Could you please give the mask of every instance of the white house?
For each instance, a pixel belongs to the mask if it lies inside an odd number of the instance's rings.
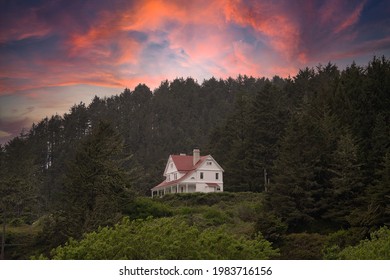
[[[224,171],[211,155],[200,156],[200,149],[193,149],[193,155],[187,155],[183,154],[177,155],[170,155],[165,168],[164,175],[166,179],[158,185],[151,189],[152,197],[156,195],[161,196],[168,193],[182,193],[205,192],[223,192],[223,173]]]

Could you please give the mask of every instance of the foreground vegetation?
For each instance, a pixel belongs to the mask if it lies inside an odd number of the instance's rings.
[[[177,194],[155,199],[139,197],[129,204],[124,216],[120,222],[113,226],[100,227],[97,231],[86,234],[78,240],[72,238],[64,244],[49,250],[42,245],[42,232],[44,221],[49,217],[44,217],[32,225],[9,225],[7,243],[12,245],[7,248],[8,256],[14,259],[160,259],[390,259],[390,229],[383,227],[372,233],[369,238],[360,241],[356,237],[356,228],[323,234],[313,233],[286,233],[286,227],[271,225],[256,215],[262,208],[263,194],[255,193],[230,193],[193,194]],[[265,239],[258,229],[267,225],[267,231],[275,242]]]
[[[213,228],[202,230],[195,226],[189,226],[186,222],[176,218],[162,218],[158,219],[136,220],[131,221],[125,219],[113,228],[106,228],[99,229],[97,233],[92,233],[88,234],[80,241],[71,240],[63,247],[59,247],[53,251],[53,258],[56,259],[267,259],[278,255],[276,250],[272,249],[271,244],[260,235],[253,239],[249,239],[235,236],[220,228],[217,229]]]
[[[390,219],[390,60],[376,57],[365,66],[351,65],[341,71],[333,64],[303,69],[294,77],[286,79],[276,77],[270,79],[241,76],[224,80],[209,79],[200,84],[190,78],[164,82],[153,92],[145,85],[139,85],[133,91],[126,89],[120,95],[102,99],[95,97],[90,105],[76,104],[67,114],[44,119],[0,148],[0,211],[2,222],[6,226],[2,233],[2,258],[28,258],[32,255],[50,257],[67,256],[74,257],[70,251],[88,245],[93,236],[114,236],[130,228],[143,230],[156,224],[168,228],[180,224],[187,232],[194,231],[200,240],[208,241],[210,231],[229,240],[236,238],[235,248],[245,248],[247,258],[322,259],[363,258],[363,255],[353,255],[353,250],[363,250],[376,244],[386,248],[386,234]],[[152,186],[160,182],[162,170],[169,154],[191,151],[196,146],[200,147],[203,153],[210,153],[224,168],[224,189],[230,193],[212,194],[176,195],[153,200],[145,197]],[[23,232],[13,233],[11,226],[37,227],[23,243]],[[231,258],[233,250],[223,254],[209,255],[218,258]],[[380,251],[367,258],[387,258]],[[194,248],[200,244],[194,239]]]

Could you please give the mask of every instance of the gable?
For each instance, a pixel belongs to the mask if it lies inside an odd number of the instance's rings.
[[[178,170],[172,158],[172,157],[171,155],[168,159],[164,172],[164,177],[167,174],[178,171]]]
[[[221,167],[211,155],[208,155],[203,161],[201,165],[196,169],[199,170],[207,170],[224,171],[222,167]]]

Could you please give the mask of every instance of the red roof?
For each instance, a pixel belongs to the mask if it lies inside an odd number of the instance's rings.
[[[171,155],[171,157],[178,171],[188,171],[193,170],[195,169],[193,165],[193,156],[185,155]],[[196,165],[196,166],[207,157],[208,156],[202,156]]]

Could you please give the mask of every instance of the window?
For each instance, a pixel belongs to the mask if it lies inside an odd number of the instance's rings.
[[[219,180],[219,173],[215,173],[215,179],[218,180]]]
[[[203,172],[200,172],[200,179],[203,179],[204,177],[204,176]]]
[[[212,166],[212,162],[211,161],[207,161],[207,163],[206,164],[210,166],[211,164]]]
[[[177,180],[177,173],[174,173],[174,180]]]
[[[222,188],[218,187],[217,186],[216,191],[220,191],[221,189]]]

